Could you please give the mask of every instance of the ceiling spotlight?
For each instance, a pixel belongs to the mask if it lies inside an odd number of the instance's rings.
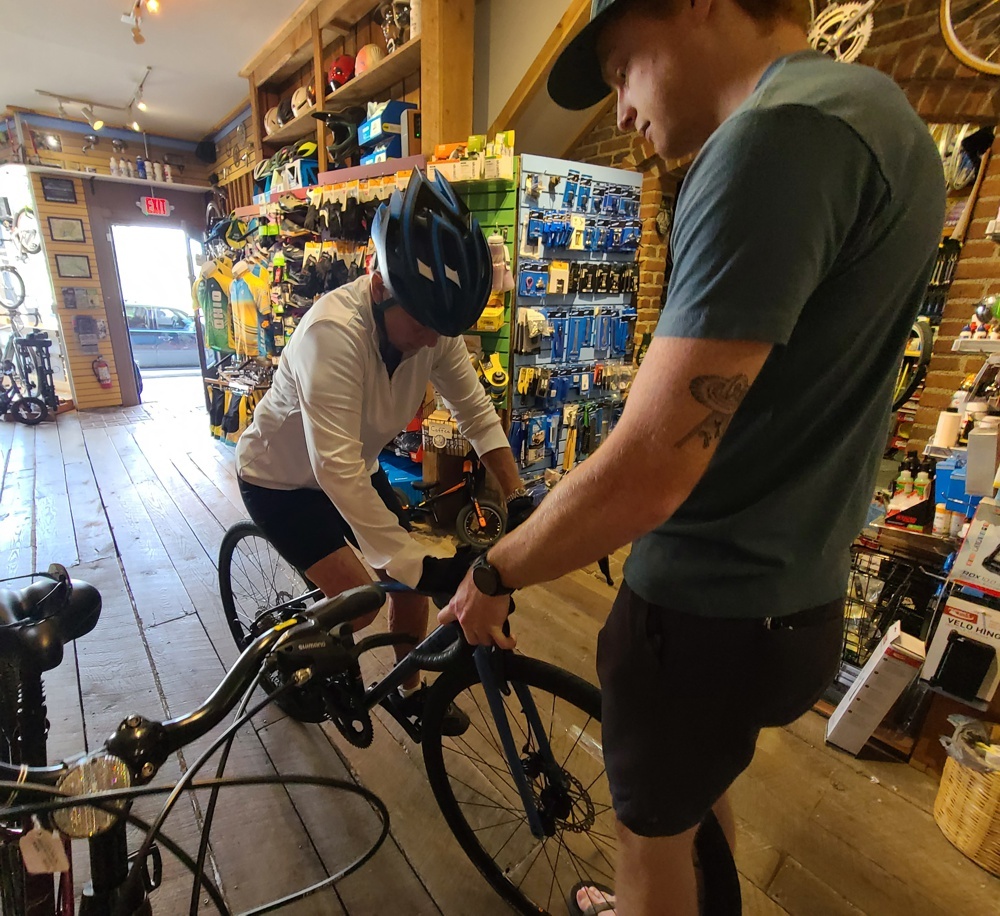
[[[142,33],[139,25],[137,24],[132,28],[132,32],[133,42],[138,45],[139,45],[145,42],[145,38]]]
[[[132,130],[136,132],[141,132],[141,127],[137,120],[133,119],[129,125]]]
[[[160,7],[159,0],[146,0],[146,7],[149,13],[155,14],[159,12]]]
[[[82,112],[88,123],[93,130],[98,131],[104,127],[104,120],[94,115],[93,107],[88,105],[89,106],[83,106]]]
[[[63,101],[60,99],[58,102],[58,112],[61,117],[66,118],[67,114]]]
[[[147,111],[148,107],[143,99],[140,94],[136,104],[138,109],[143,112]]]

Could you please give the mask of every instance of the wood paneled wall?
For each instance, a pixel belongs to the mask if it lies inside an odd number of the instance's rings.
[[[74,317],[84,315],[109,324],[98,271],[93,238],[81,178],[71,178],[76,194],[76,203],[57,203],[45,200],[41,183],[44,175],[32,172],[31,182],[35,208],[52,281],[56,315],[61,329],[62,345],[69,368],[75,404],[81,409],[121,405],[122,397],[110,336],[99,340],[100,354],[110,367],[112,387],[103,389],[91,368],[98,354],[83,352],[74,325]],[[48,217],[66,217],[81,220],[84,228],[85,242],[61,242],[52,240]],[[63,278],[59,276],[57,254],[85,256],[89,259],[91,278]],[[96,309],[66,309],[62,287],[95,289],[100,306]]]

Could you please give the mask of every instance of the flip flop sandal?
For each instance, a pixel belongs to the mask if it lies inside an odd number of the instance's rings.
[[[614,892],[608,887],[593,881],[581,881],[572,887],[567,898],[567,905],[570,916],[598,916],[598,914],[609,912],[615,908],[615,904],[607,900],[596,904],[592,903],[585,908],[581,908],[577,902],[577,894],[579,890],[586,888],[593,888],[610,897],[614,897]]]

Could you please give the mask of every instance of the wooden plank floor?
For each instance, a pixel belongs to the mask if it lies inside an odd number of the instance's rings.
[[[46,678],[55,758],[98,743],[131,711],[158,718],[179,714],[204,699],[236,656],[221,610],[216,583],[216,554],[225,529],[244,515],[236,486],[232,449],[210,439],[197,378],[148,378],[143,407],[66,415],[35,428],[0,422],[0,576],[21,575],[59,561],[101,589],[106,604],[98,628],[68,651],[66,664]],[[928,916],[989,916],[1000,913],[1000,882],[962,856],[940,834],[931,815],[936,786],[932,779],[904,765],[852,758],[823,744],[824,721],[811,713],[788,728],[763,733],[754,762],[733,790],[740,836],[737,857],[744,889],[744,912],[755,916],[849,914]],[[393,819],[390,839],[366,868],[289,910],[301,914],[500,914],[509,912],[480,878],[451,837],[427,787],[419,750],[379,709],[373,746],[363,751],[346,744],[332,727],[299,726],[272,709],[241,733],[232,751],[229,773],[315,772],[360,782],[383,798]],[[338,871],[356,856],[379,826],[366,802],[317,790],[270,787],[222,794],[216,816],[211,865],[233,910],[245,909]],[[515,624],[521,650],[561,665],[593,681],[596,637],[614,593],[591,569],[522,593]],[[190,849],[195,847],[205,799],[188,800],[170,817],[169,832]],[[157,896],[161,913],[185,912],[191,883],[172,865]],[[190,746],[164,770],[163,779],[175,778],[209,743]],[[370,676],[389,665],[382,653],[368,662]],[[157,809],[151,799],[138,810],[147,814]],[[621,557],[611,560],[617,578]]]

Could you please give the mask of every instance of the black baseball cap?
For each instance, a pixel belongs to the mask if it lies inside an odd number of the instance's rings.
[[[600,31],[606,23],[612,6],[624,0],[592,0],[590,23],[578,34],[562,52],[550,71],[547,82],[549,96],[561,107],[572,110],[582,110],[597,104],[612,91],[603,77],[596,47]]]

